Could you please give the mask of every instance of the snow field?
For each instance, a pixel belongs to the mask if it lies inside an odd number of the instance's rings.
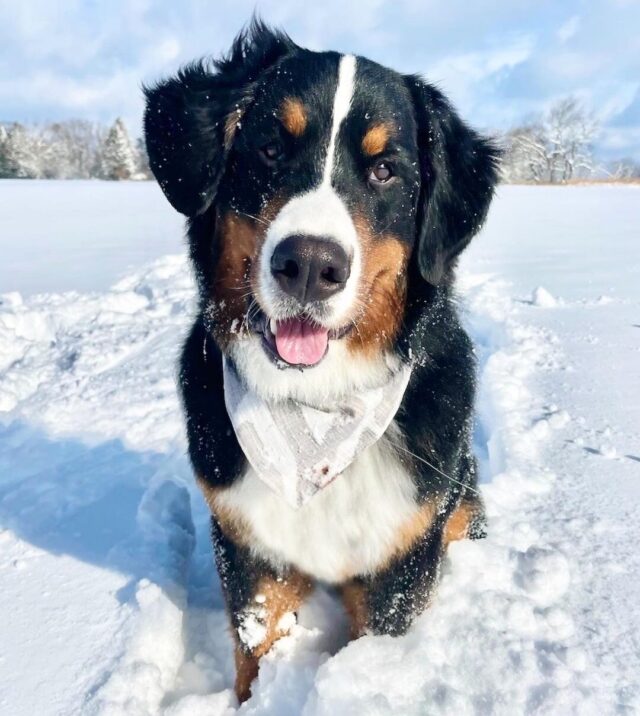
[[[595,358],[579,353],[559,322],[569,315],[575,328],[636,306],[562,291],[533,270],[524,283],[516,271],[515,286],[483,265],[462,271],[459,286],[466,324],[476,343],[480,376],[476,446],[489,518],[489,538],[452,544],[433,603],[403,638],[366,636],[347,645],[345,618],[333,594],[320,589],[303,609],[293,630],[263,659],[252,699],[238,709],[233,692],[232,642],[209,544],[208,513],[191,477],[174,381],[176,357],[193,309],[193,287],[184,258],[168,255],[100,293],[2,294],[0,302],[0,608],[6,616],[0,640],[0,711],[15,714],[129,714],[138,715],[293,714],[602,714],[639,712],[638,657],[631,627],[638,624],[628,528],[616,520],[620,507],[601,498],[624,488],[622,503],[637,504],[624,438],[632,433],[623,419],[604,428],[597,420],[605,409],[597,394],[591,392],[592,410],[586,414],[571,381],[591,375],[580,363]],[[612,466],[622,481],[603,494],[590,467],[596,459]],[[503,207],[523,200],[512,190],[499,199]],[[589,331],[575,330],[582,346]]]

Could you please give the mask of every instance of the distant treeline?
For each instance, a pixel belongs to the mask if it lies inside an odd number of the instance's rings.
[[[0,178],[100,179],[151,179],[143,139],[132,142],[122,120],[117,118],[111,128],[83,120],[71,120],[40,125],[25,125],[18,123],[0,123]],[[495,133],[504,151],[502,162],[502,180],[507,183],[567,183],[584,180],[631,181],[640,179],[640,163],[630,158],[604,163],[596,161],[593,146],[601,129],[595,116],[574,98],[568,97],[557,102],[545,114],[530,120],[504,133]]]
[[[118,117],[111,127],[76,119],[40,125],[25,125],[16,122],[0,124],[0,178],[51,179],[83,179],[96,178],[112,180],[151,178],[144,142],[140,139],[133,143],[122,120]]]

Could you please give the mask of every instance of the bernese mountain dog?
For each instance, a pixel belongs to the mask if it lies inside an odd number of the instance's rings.
[[[175,76],[146,89],[145,133],[151,169],[172,206],[187,217],[189,248],[199,293],[199,309],[182,353],[179,378],[193,470],[210,509],[214,552],[236,645],[236,691],[239,701],[247,700],[260,658],[293,623],[296,611],[317,582],[332,585],[343,600],[353,634],[402,634],[429,602],[449,541],[484,536],[484,517],[471,442],[475,376],[473,347],[457,316],[453,286],[456,259],[483,223],[497,182],[498,149],[461,120],[440,90],[416,75],[403,75],[357,55],[304,50],[283,33],[254,20],[220,60],[189,63]]]

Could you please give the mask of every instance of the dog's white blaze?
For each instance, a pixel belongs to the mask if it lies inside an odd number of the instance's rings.
[[[273,252],[279,243],[290,235],[299,234],[329,238],[339,243],[352,258],[350,276],[344,289],[325,303],[330,308],[327,327],[340,327],[351,313],[357,297],[357,290],[361,269],[361,259],[356,229],[349,211],[332,185],[332,178],[337,167],[338,145],[337,139],[340,127],[348,114],[353,97],[357,62],[353,55],[345,55],[340,59],[337,84],[332,111],[332,122],[321,182],[315,189],[290,199],[270,224],[261,252],[259,270],[260,299],[269,315],[278,318],[282,316],[279,307],[282,294],[271,274],[270,263]]]
[[[254,553],[276,566],[293,565],[313,577],[327,582],[338,583],[355,576],[374,572],[390,556],[397,541],[399,528],[416,514],[415,483],[387,442],[383,439],[362,453],[352,465],[302,507],[296,510],[262,481],[252,469],[219,496],[219,504],[241,517],[251,528],[251,548]]]
[[[335,156],[337,151],[336,140],[341,124],[348,114],[352,101],[355,84],[356,58],[351,55],[346,55],[341,58],[338,75],[338,82],[333,107],[331,134],[326,157],[322,183],[330,187],[335,161]]]

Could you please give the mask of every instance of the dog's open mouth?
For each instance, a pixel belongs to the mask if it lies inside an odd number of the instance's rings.
[[[261,311],[251,322],[253,330],[262,335],[263,345],[267,354],[281,364],[298,367],[312,367],[320,363],[327,353],[330,340],[344,337],[349,331],[351,326],[338,330],[326,328],[314,320],[301,316],[279,320],[271,319]]]

